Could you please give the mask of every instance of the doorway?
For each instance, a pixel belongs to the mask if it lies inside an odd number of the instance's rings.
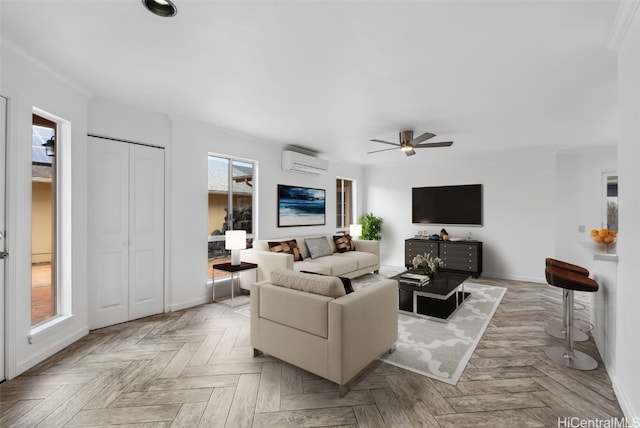
[[[5,229],[5,219],[6,191],[5,187],[6,179],[5,171],[6,165],[6,111],[7,101],[5,97],[0,97],[0,382],[5,380],[5,285],[5,260],[6,256]]]

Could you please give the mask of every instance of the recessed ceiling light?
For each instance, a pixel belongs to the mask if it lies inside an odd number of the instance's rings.
[[[156,15],[163,17],[171,17],[177,15],[177,7],[169,0],[142,0],[143,5],[151,12]]]

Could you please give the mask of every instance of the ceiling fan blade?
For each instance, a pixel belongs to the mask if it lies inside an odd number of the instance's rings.
[[[367,152],[367,154],[370,154],[380,152],[393,150],[397,150],[397,148],[392,148],[388,149],[385,149],[373,151]]]
[[[427,132],[426,132],[410,141],[411,144],[415,146],[415,145],[434,137],[435,137],[435,134]]]
[[[427,148],[444,147],[448,147],[452,145],[454,143],[451,141],[447,142],[443,142],[425,143],[414,145],[414,148]]]
[[[410,150],[403,150],[403,152],[404,152],[406,156],[411,156],[416,154],[416,152],[412,149]]]
[[[375,139],[369,140],[373,142],[388,144],[391,145],[398,147],[399,145],[398,143],[394,143],[386,141]]]

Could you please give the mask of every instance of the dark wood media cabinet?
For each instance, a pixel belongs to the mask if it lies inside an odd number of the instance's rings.
[[[482,242],[478,241],[437,241],[420,238],[410,238],[405,241],[405,266],[412,267],[412,261],[415,256],[419,254],[430,253],[433,257],[438,257],[442,260],[442,264],[439,270],[465,273],[469,274],[477,278],[482,272]]]

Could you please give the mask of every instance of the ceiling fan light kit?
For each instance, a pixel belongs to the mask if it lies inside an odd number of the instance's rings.
[[[425,143],[423,142],[436,136],[435,134],[428,132],[424,133],[413,139],[413,131],[407,130],[399,132],[399,143],[392,143],[387,141],[375,139],[369,141],[391,145],[396,147],[389,149],[384,149],[367,152],[369,154],[385,151],[399,149],[407,156],[411,156],[416,153],[414,149],[421,148],[448,147],[452,145],[453,141],[447,142]]]

